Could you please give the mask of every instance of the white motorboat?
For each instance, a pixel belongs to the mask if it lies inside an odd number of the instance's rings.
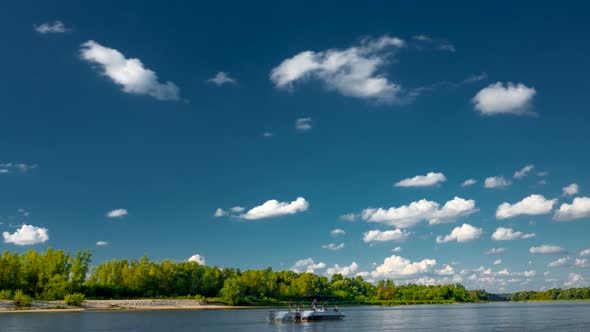
[[[324,306],[320,309],[315,307],[315,302],[310,309],[304,309],[298,308],[294,309],[290,307],[289,310],[273,310],[269,312],[268,319],[269,322],[293,322],[310,321],[333,320],[339,320],[343,319],[347,316],[337,307],[330,309]]]

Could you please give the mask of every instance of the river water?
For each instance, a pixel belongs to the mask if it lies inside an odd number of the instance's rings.
[[[266,323],[267,309],[223,310],[169,311],[133,312],[21,313],[0,314],[0,332],[16,332],[27,331],[58,332],[91,331],[102,332],[123,331],[128,332],[139,331],[143,332],[192,331],[255,331],[259,332],[306,331],[482,331],[590,331],[590,302],[516,303],[501,303],[440,305],[425,305],[386,307],[373,306],[345,307],[341,309],[348,315],[345,320],[335,321],[300,323]]]

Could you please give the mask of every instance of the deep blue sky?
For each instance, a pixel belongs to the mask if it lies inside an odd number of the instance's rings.
[[[92,249],[95,262],[122,257],[184,260],[197,253],[205,257],[208,265],[285,269],[309,257],[328,266],[358,264],[356,272],[370,272],[394,254],[416,263],[431,258],[438,264],[422,273],[391,277],[399,281],[442,277],[435,272],[450,263],[465,285],[493,290],[538,289],[546,287],[588,284],[590,268],[572,266],[582,250],[590,248],[588,216],[562,223],[552,219],[554,212],[497,220],[495,210],[501,202],[515,203],[534,193],[558,200],[553,210],[577,197],[589,196],[590,143],[588,101],[590,62],[588,4],[565,1],[550,7],[537,2],[379,2],[281,2],[196,4],[189,2],[102,1],[93,3],[21,1],[0,4],[1,74],[0,164],[19,163],[38,166],[24,171],[13,167],[0,176],[0,232],[14,233],[23,223],[48,229],[49,240],[29,247],[0,242],[0,250],[20,251],[53,247],[69,250]],[[342,94],[315,77],[295,82],[290,90],[278,88],[269,78],[272,69],[303,51],[344,50],[387,35],[405,40],[406,46],[384,56],[389,60],[375,74],[402,86],[402,95],[418,88],[436,85],[413,100],[388,103]],[[364,243],[365,231],[394,229],[386,224],[339,220],[340,214],[359,213],[368,207],[399,207],[424,198],[442,204],[456,196],[474,200],[479,211],[443,225],[418,224],[405,242]],[[163,82],[172,81],[179,89],[181,100],[162,101],[145,94],[129,94],[102,73],[101,67],[81,58],[81,43],[91,40],[139,60]],[[521,83],[537,91],[527,107],[537,115],[481,115],[470,100],[481,90],[497,82]],[[250,209],[272,199],[289,202],[304,196],[310,208],[297,214],[253,220],[214,216],[215,209],[241,206]],[[465,223],[484,229],[482,235],[473,241],[437,244],[435,238]],[[447,181],[436,186],[415,188],[394,187],[392,183],[430,172],[443,172]],[[533,238],[498,242],[489,238],[498,226],[537,235]],[[39,34],[33,26],[61,20],[68,32]],[[513,183],[505,188],[483,188],[483,179],[501,174]],[[531,254],[528,248],[545,244],[562,246],[563,252],[555,254]],[[238,82],[218,86],[206,81],[222,70]],[[513,179],[512,174],[530,163],[536,169],[523,179]],[[295,120],[312,117],[312,130],[296,130]],[[573,183],[579,185],[579,194],[562,197],[562,187]],[[107,218],[105,213],[123,207],[129,213],[121,218]],[[486,79],[454,86],[465,79],[486,72]],[[321,248],[328,243],[345,244],[337,252]],[[549,262],[568,257],[566,265],[547,268]],[[486,249],[504,247],[504,254],[484,255]],[[465,189],[459,185],[470,177],[479,182]],[[493,269],[489,275],[470,271],[481,266]],[[416,43],[417,34],[432,37],[432,42]],[[342,228],[347,234],[333,238],[329,231]],[[455,52],[437,49],[443,43],[454,45]],[[535,271],[535,277],[517,275],[525,271]],[[96,241],[107,241],[107,246],[95,246]],[[506,268],[510,276],[496,273]]]

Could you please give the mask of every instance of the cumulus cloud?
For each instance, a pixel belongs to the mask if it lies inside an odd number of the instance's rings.
[[[236,213],[240,213],[244,211],[246,209],[243,207],[237,206],[233,206],[235,207],[231,207],[229,210],[225,210],[221,208],[217,208],[214,214],[215,217],[222,217],[229,216]]]
[[[112,81],[121,86],[123,91],[127,93],[141,95],[148,95],[160,100],[180,100],[178,87],[173,82],[160,83],[155,72],[145,67],[139,58],[126,58],[122,53],[115,49],[104,46],[92,40],[81,44],[81,55],[84,60],[101,66],[103,70],[103,75],[109,77]]]
[[[574,267],[583,268],[589,267],[590,265],[588,262],[588,259],[583,258],[585,259],[576,258],[574,263]]]
[[[439,275],[443,275],[447,276],[456,274],[454,269],[451,265],[445,264],[444,264],[443,268],[438,270],[435,270],[435,274]]]
[[[459,197],[455,197],[451,200],[446,202],[442,209],[439,203],[424,199],[399,207],[392,207],[388,209],[378,208],[368,208],[362,211],[361,217],[365,220],[371,222],[379,222],[399,228],[407,228],[412,227],[424,220],[428,221],[431,224],[436,224],[452,222],[458,218],[470,215],[478,211],[473,200],[466,200]]]
[[[196,254],[192,256],[186,261],[190,262],[194,262],[200,265],[206,265],[206,262],[204,257],[198,254]]]
[[[228,74],[230,73],[222,72],[218,72],[215,76],[209,79],[208,78],[208,82],[212,83],[218,86],[221,86],[225,84],[237,84],[237,80],[233,78]]]
[[[494,261],[493,264],[493,265],[497,265],[502,264],[502,259],[498,259]]]
[[[468,224],[463,224],[462,226],[454,228],[451,233],[445,236],[437,236],[436,241],[438,243],[445,243],[453,241],[456,241],[460,243],[464,242],[468,242],[476,239],[480,237],[483,232],[483,228],[478,228]]]
[[[511,185],[511,182],[503,177],[504,176],[492,176],[494,177],[489,177],[485,179],[484,183],[484,187],[487,188],[503,188],[508,186]]]
[[[498,227],[491,237],[493,240],[500,241],[512,240],[521,239],[526,239],[534,237],[535,235],[534,233],[526,234],[522,232],[518,231],[514,231],[512,228]]]
[[[418,175],[412,178],[408,178],[400,181],[394,184],[394,186],[399,187],[421,187],[434,186],[446,181],[447,179],[443,173],[430,172],[425,175]]]
[[[557,199],[546,199],[543,195],[533,194],[514,204],[512,204],[505,202],[499,205],[496,211],[496,218],[501,219],[505,219],[515,217],[521,215],[541,215],[550,213],[557,202]]]
[[[44,23],[39,25],[35,25],[34,28],[35,31],[41,34],[53,34],[64,33],[68,31],[70,31],[69,30],[62,21],[56,20],[58,21]]]
[[[579,254],[581,256],[590,256],[590,249],[584,249],[586,250],[582,250]]]
[[[358,270],[358,265],[357,263],[353,261],[350,266],[342,266],[342,267],[337,264],[336,264],[332,267],[327,269],[326,272],[327,275],[341,274],[343,276],[348,276],[354,273]]]
[[[398,38],[384,36],[377,39],[365,39],[358,45],[345,49],[331,49],[319,52],[305,51],[285,60],[271,71],[270,78],[277,88],[283,88],[292,89],[295,82],[301,82],[309,80],[317,80],[322,82],[328,90],[336,91],[343,95],[352,97],[377,100],[383,102],[391,102],[395,100],[401,88],[398,84],[391,82],[381,70],[386,65],[394,50],[404,46],[405,42]]]
[[[315,273],[315,270],[322,269],[326,267],[326,263],[320,262],[316,263],[313,258],[305,258],[307,259],[302,259],[297,261],[290,269],[292,271],[298,273],[304,272],[311,273]]]
[[[402,248],[398,246],[398,247],[393,248],[391,251],[394,252],[401,252]]]
[[[3,174],[12,173],[16,171],[24,173],[32,169],[34,169],[38,167],[38,165],[34,164],[19,163],[15,163],[9,162],[11,163],[0,163],[0,174]]]
[[[119,208],[119,209],[112,210],[106,213],[106,216],[109,218],[120,218],[128,214],[128,212],[127,210],[123,208]]]
[[[513,176],[514,178],[519,179],[526,177],[534,168],[536,166],[532,165],[527,165],[522,168],[522,169],[515,172]]]
[[[280,202],[276,200],[269,200],[264,203],[249,210],[244,214],[239,215],[239,218],[250,220],[252,220],[290,215],[305,211],[309,208],[309,204],[307,200],[302,197],[298,197],[297,199],[291,202]]]
[[[410,260],[400,256],[393,255],[384,259],[383,264],[377,266],[374,272],[372,273],[374,277],[387,278],[392,278],[402,276],[409,276],[431,272],[434,266],[437,264],[435,259],[424,259],[420,261],[412,262]]]
[[[495,254],[499,254],[505,252],[505,250],[507,249],[499,247],[501,248],[492,248],[486,251],[485,254],[488,255]]]
[[[96,244],[98,246],[107,246],[109,243],[106,241],[97,241]]]
[[[582,275],[575,273],[570,273],[568,277],[568,280],[563,284],[567,287],[583,287],[587,285],[585,279]]]
[[[31,225],[24,224],[13,233],[3,232],[2,235],[5,243],[10,243],[21,246],[29,245],[33,245],[43,243],[49,240],[48,229]]]
[[[340,229],[334,229],[329,233],[333,236],[337,236],[344,235],[347,233],[344,230]]]
[[[564,251],[564,249],[559,246],[553,245],[541,245],[539,246],[534,246],[529,249],[529,252],[533,254],[551,254],[560,253]]]
[[[475,105],[475,110],[479,112],[483,115],[510,114],[520,115],[531,114],[535,114],[529,109],[536,92],[535,88],[530,88],[520,83],[516,85],[512,83],[505,83],[497,82],[486,87],[479,91],[472,100]]]
[[[547,264],[547,267],[555,268],[556,267],[560,267],[566,265],[570,259],[569,257],[562,257],[564,258],[560,258]]]
[[[352,213],[348,213],[346,214],[340,215],[339,218],[340,220],[352,222],[357,220],[360,216],[358,214]]]
[[[578,184],[574,183],[571,184],[562,188],[563,194],[563,196],[571,196],[575,195],[579,192],[579,188]]]
[[[590,197],[577,197],[573,199],[572,204],[563,203],[560,207],[555,213],[553,219],[557,221],[567,221],[577,219],[586,218],[590,218]]]
[[[320,246],[324,249],[330,250],[332,251],[336,251],[340,250],[344,248],[344,243],[337,244],[333,243],[329,243],[329,244]]]
[[[461,187],[466,187],[471,186],[477,183],[477,180],[473,179],[468,179],[464,181],[461,185]]]
[[[379,230],[371,230],[363,234],[363,240],[365,243],[376,242],[401,241],[405,241],[412,233],[402,229],[396,229],[394,230],[381,231]]]
[[[300,131],[310,131],[308,130],[312,129],[312,119],[311,117],[307,117],[305,118],[300,118],[296,119],[295,124],[295,128]]]

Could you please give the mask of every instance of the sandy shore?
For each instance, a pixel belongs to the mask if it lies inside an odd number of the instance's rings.
[[[167,299],[163,300],[157,299],[143,299],[139,300],[87,300],[79,307],[65,305],[64,301],[32,301],[30,308],[24,309],[16,309],[12,301],[0,301],[0,313],[33,312],[70,312],[93,311],[139,311],[162,310],[201,310],[254,308],[243,306],[231,306],[216,304],[205,304],[197,300],[183,300]]]

